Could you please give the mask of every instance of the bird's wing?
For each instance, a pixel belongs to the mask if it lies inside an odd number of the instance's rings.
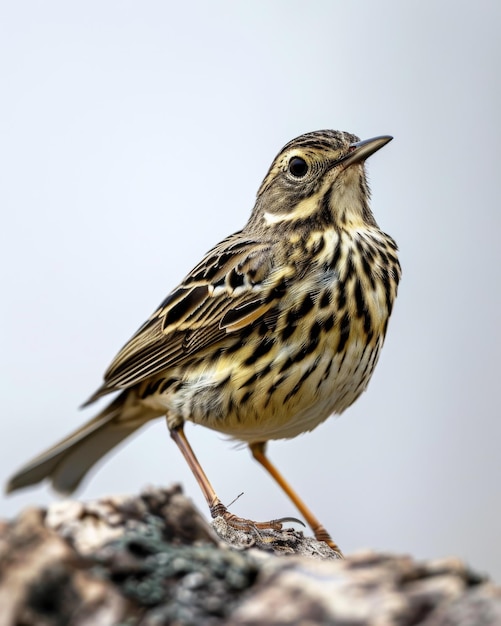
[[[287,276],[284,268],[275,263],[272,242],[260,243],[236,233],[225,240],[209,252],[201,262],[191,271],[178,288],[173,291],[117,355],[105,374],[103,386],[88,400],[87,405],[101,396],[116,390],[130,387],[164,370],[181,364],[192,355],[220,342],[229,334],[240,333],[267,314],[273,316],[273,310],[283,291]]]

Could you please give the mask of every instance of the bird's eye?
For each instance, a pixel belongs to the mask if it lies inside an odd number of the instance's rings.
[[[307,162],[303,158],[299,157],[292,157],[289,162],[288,167],[290,174],[296,178],[303,178],[307,173],[309,168]]]

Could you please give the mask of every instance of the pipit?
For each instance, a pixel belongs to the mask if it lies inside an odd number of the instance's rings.
[[[401,274],[395,241],[379,229],[369,206],[370,195],[365,172],[365,160],[391,140],[388,135],[362,141],[347,132],[325,130],[305,134],[289,142],[277,155],[259,189],[253,210],[245,227],[216,245],[170,294],[118,354],[104,376],[104,382],[85,405],[116,391],[119,395],[90,422],[24,466],[8,483],[8,492],[49,479],[58,492],[71,493],[96,461],[136,429],[153,419],[165,415],[170,433],[189,465],[204,494],[213,517],[221,515],[237,528],[280,528],[284,519],[258,523],[233,516],[220,501],[186,438],[183,428],[185,420],[200,424],[247,443],[254,458],[270,473],[297,507],[316,536],[340,553],[335,542],[266,456],[266,441],[292,437],[313,429],[331,415],[341,413],[354,402],[367,387],[380,353]]]

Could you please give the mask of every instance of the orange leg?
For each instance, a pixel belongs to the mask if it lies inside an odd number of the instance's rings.
[[[282,475],[270,461],[265,453],[266,442],[258,442],[248,445],[255,460],[259,462],[268,472],[293,502],[312,530],[317,540],[325,542],[342,557],[342,552],[324,527],[299,497]]]
[[[171,437],[177,445],[188,464],[202,491],[209,507],[212,518],[223,517],[232,527],[246,531],[250,531],[258,529],[267,529],[280,530],[284,522],[302,522],[293,518],[283,518],[266,522],[256,522],[242,518],[230,513],[218,497],[216,493],[208,479],[184,433],[183,425],[169,429]]]

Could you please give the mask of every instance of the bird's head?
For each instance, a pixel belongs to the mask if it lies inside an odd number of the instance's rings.
[[[382,136],[362,141],[355,135],[340,131],[324,130],[304,134],[288,143],[275,158],[258,192],[256,203],[247,227],[266,229],[278,226],[282,231],[302,225],[308,230],[317,227],[345,227],[376,224],[369,206],[370,193],[366,179],[364,161],[391,140],[391,136]]]

